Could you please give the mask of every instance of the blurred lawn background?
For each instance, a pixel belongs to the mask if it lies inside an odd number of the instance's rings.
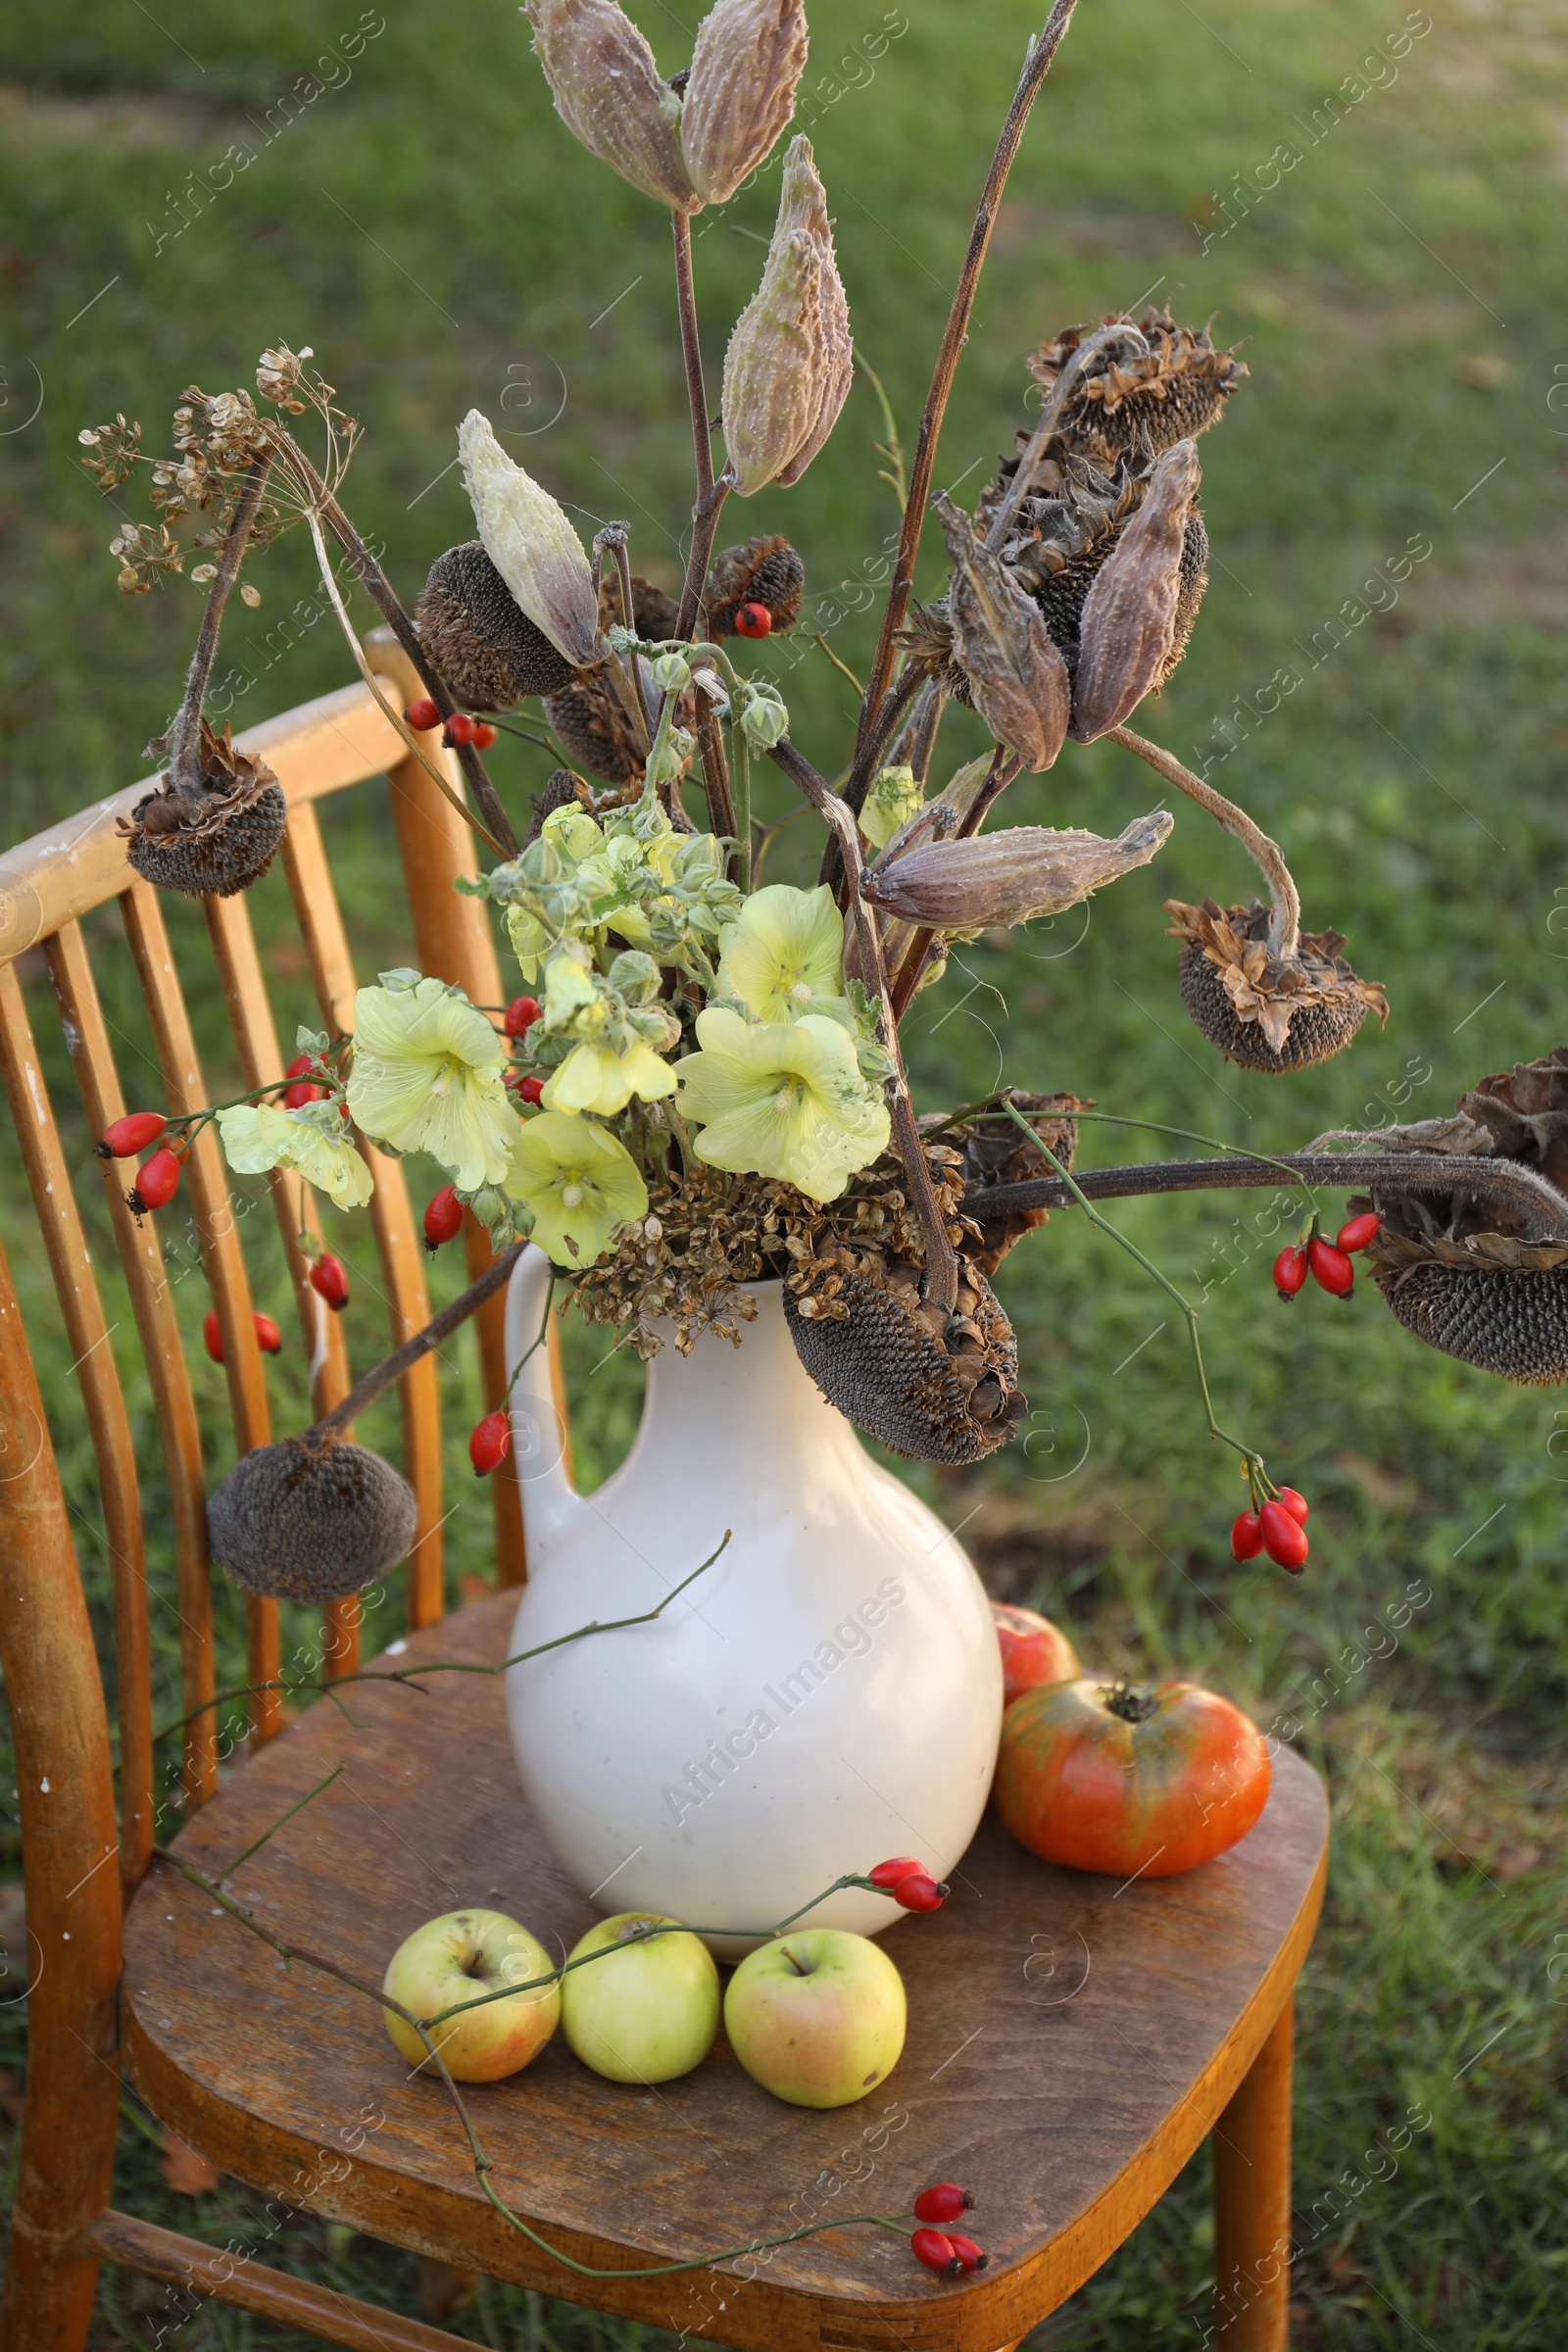
[[[942,446],[937,478],[973,497],[1023,416],[1024,358],[1042,335],[1150,296],[1245,346],[1250,373],[1202,450],[1213,561],[1206,607],[1181,672],[1140,724],[1244,799],[1293,859],[1310,926],[1337,925],[1395,1009],[1332,1066],[1275,1087],[1221,1064],[1182,1010],[1161,899],[1249,896],[1251,869],[1191,807],[1157,864],[1053,926],[960,952],[909,1029],[923,1108],[1015,1081],[1273,1152],[1334,1127],[1439,1114],[1481,1075],[1557,1045],[1568,938],[1568,688],[1562,663],[1568,435],[1568,21],[1559,7],[1464,0],[1402,16],[1394,1],[1084,0],[1015,169]],[[1068,1214],[1016,1252],[1002,1278],[1036,1410],[1025,1441],[978,1473],[914,1475],[1004,1593],[1047,1607],[1096,1667],[1189,1673],[1232,1693],[1328,1776],[1337,1836],[1326,1921],[1300,1989],[1294,2341],[1308,2352],[1417,2345],[1489,2352],[1561,2341],[1568,1932],[1562,1815],[1568,1412],[1423,1350],[1363,1282],[1346,1308],[1315,1293],[1283,1310],[1267,1279],[1281,1212],[1256,1193],[1119,1206],[1117,1221],[1202,1299],[1215,1403],[1313,1502],[1311,1562],[1300,1583],[1227,1559],[1233,1468],[1205,1443],[1182,1333],[1129,1260]],[[59,7],[12,0],[0,57],[0,839],[11,844],[135,777],[176,699],[200,606],[190,583],[123,600],[106,545],[119,519],[78,469],[77,429],[123,411],[159,450],[180,388],[247,383],[265,342],[307,344],[367,430],[346,502],[411,602],[432,557],[471,528],[453,461],[456,420],[478,404],[583,523],[628,517],[635,564],[673,584],[691,492],[664,218],[591,163],[554,119],[516,9],[494,0],[355,12],[348,0]],[[907,446],[989,152],[1036,12],[1030,5],[818,4],[801,114],[828,186],[860,356],[880,375]],[[729,530],[787,528],[807,558],[804,633],[763,650],[806,749],[831,773],[846,758],[855,697],[805,631],[863,675],[896,508],[873,452],[881,414],[865,379],[801,488],[728,510]],[[1203,2340],[1210,2240],[1202,2155],[1124,2250],[1033,2342],[1113,2350]],[[351,674],[298,532],[254,567],[262,608],[231,608],[216,700],[239,729]],[[108,1599],[92,1465],[22,1179],[6,1148],[0,1202],[100,1621]],[[410,959],[382,786],[322,810],[362,972]],[[1124,754],[1069,746],[1055,771],[1015,788],[1008,819],[1118,828],[1160,797]],[[756,282],[775,189],[762,184],[698,223],[697,270],[713,397],[727,328]],[[167,2179],[154,2123],[127,2092],[119,2202],[220,2242],[250,2227],[252,2198],[230,2181],[191,2196]],[[629,1442],[641,1374],[569,1321],[580,1467],[599,1478]],[[638,2331],[484,2283],[452,2328],[493,2347],[652,2344]],[[267,2255],[414,2310],[413,2261],[303,2217]],[[110,1309],[122,1313],[100,1192],[39,967],[24,969]],[[157,1085],[126,956],[107,914],[92,925],[131,1097]],[[315,1013],[279,873],[251,901],[282,1013]],[[448,1538],[454,1595],[489,1571],[489,1516],[454,1436]],[[99,2351],[156,2341],[162,2289],[106,2276]],[[291,1343],[270,1376],[280,1429],[304,1419],[304,1379],[275,1250],[252,1273]],[[356,1362],[382,1350],[368,1229],[347,1220]],[[211,2309],[178,2334],[190,2347],[290,2346],[304,2340]],[[201,1275],[178,1291],[220,1476],[221,1375],[200,1353]],[[698,0],[636,9],[667,73],[687,59]],[[157,1498],[156,1437],[126,1311],[115,1341]],[[492,768],[517,812],[552,761],[504,740]],[[233,1078],[211,989],[194,999],[214,1088]],[[1157,1155],[1153,1139],[1090,1128],[1084,1160]],[[470,1343],[450,1351],[455,1433],[479,1395]],[[804,825],[780,838],[774,878],[808,878],[817,852]],[[0,2105],[14,2119],[25,2037],[10,2006]],[[171,910],[188,971],[209,969],[199,910]],[[1378,2151],[1410,2109],[1425,2119],[1392,2174]],[[228,1680],[240,1660],[238,1608],[220,1578]],[[943,736],[938,775],[974,746],[961,715]],[[1391,595],[1388,564],[1413,544],[1429,550]],[[177,1666],[170,1612],[157,1625],[168,1693]],[[215,193],[231,147],[255,159]],[[387,1410],[365,1433],[396,1450]]]

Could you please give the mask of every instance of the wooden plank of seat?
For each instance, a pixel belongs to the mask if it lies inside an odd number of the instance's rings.
[[[909,2034],[901,2064],[869,2102],[828,2114],[784,2107],[747,2080],[722,2040],[692,2075],[653,2090],[608,2082],[579,2067],[559,2035],[521,2076],[467,2094],[496,2189],[555,2245],[607,2271],[689,2259],[841,2211],[900,2212],[930,2179],[959,2179],[973,2189],[990,2269],[952,2282],[918,2272],[903,2243],[875,2230],[823,2233],[724,2271],[620,2281],[566,2273],[508,2229],[482,2197],[446,2093],[395,2056],[373,2003],[274,1955],[159,1862],[128,1918],[123,2020],[126,2065],[157,2113],[238,2177],[285,2197],[348,2116],[380,2115],[336,2179],[316,2164],[313,2209],[442,2260],[756,2352],[992,2352],[1040,2322],[1110,2255],[1216,2125],[1274,2031],[1309,1944],[1324,1882],[1328,1808],[1317,1777],[1286,1750],[1261,1823],[1231,1854],[1180,1878],[1116,1884],[1040,1864],[989,1820],[954,1876],[955,1895],[937,1916],[898,1924],[885,1940],[909,1989]],[[244,1767],[181,1836],[180,1854],[215,1876],[337,1764],[340,1777],[234,1876],[234,1892],[273,1931],[377,1984],[391,1951],[422,1919],[471,1901],[510,1912],[555,1949],[571,1944],[595,1915],[556,1864],[518,1792],[500,1680],[457,1675],[425,1682],[426,1696],[357,1685],[352,1728],[324,1701]],[[514,1596],[497,1592],[412,1640],[396,1664],[503,1657]]]
[[[425,1356],[399,1383],[405,1475],[419,1505],[415,1541],[407,1566],[407,1605],[411,1630],[435,1622],[444,1609],[441,1494],[442,1476],[437,1368],[434,1356]],[[283,844],[285,870],[323,1015],[333,1033],[353,1036],[356,981],[341,914],[314,807],[304,805],[291,811]],[[416,1234],[401,1162],[361,1140],[376,1185],[368,1206],[388,1292],[394,1347],[413,1335],[430,1318],[421,1246]]]
[[[203,1459],[196,1411],[155,1220],[133,1218],[125,1202],[123,1174],[118,1163],[100,1162],[109,1209],[152,1391],[169,1486],[174,1548],[184,1711],[189,1717],[183,1740],[183,1791],[187,1805],[203,1802],[217,1786],[217,1716],[198,1712],[213,1698],[215,1684]],[[45,953],[90,1133],[98,1137],[125,1108],[98,993],[80,929],[73,920],[46,943]]]
[[[184,1161],[204,1272],[218,1315],[224,1354],[224,1370],[237,1451],[240,1456],[270,1442],[270,1418],[264,1368],[255,1331],[250,1289],[215,1127],[210,1123],[201,1129]],[[121,902],[172,1112],[184,1113],[204,1108],[209,1100],[156,889],[137,878]],[[282,1724],[281,1694],[274,1689],[280,1660],[276,1602],[246,1593],[247,1671],[252,1736],[262,1741],[273,1737]]]
[[[454,882],[478,875],[475,835],[412,756],[388,770],[390,797],[420,969],[463,988],[474,1004],[494,1004],[505,1001],[501,969],[485,903],[458,892]],[[496,1582],[520,1586],[527,1572],[516,1455],[511,1450],[491,1479],[496,1532]],[[505,1354],[505,1293],[490,1300],[475,1318],[487,1406],[496,1407],[506,1396],[509,1371]],[[399,690],[405,704],[424,692],[410,660],[388,627],[371,631],[364,642],[372,667]],[[466,1254],[470,1278],[480,1274],[493,1256],[484,1227],[469,1213],[465,1224]],[[462,771],[454,754],[441,748],[437,729],[423,738],[425,757],[442,766],[454,791],[463,793]],[[559,1344],[552,1326],[553,1360],[559,1357]]]
[[[45,2352],[86,2340],[98,2265],[84,2234],[110,2193],[120,2081],[116,2040],[121,1896],[113,1862],[118,1850],[108,1726],[90,1625],[42,1402],[4,1250],[0,1249],[0,1659],[10,1700],[24,1854],[29,1964],[28,2077],[6,2273],[0,2295],[0,2352]]]
[[[154,1835],[153,1762],[148,1609],[142,1522],[132,1438],[107,1324],[55,1118],[15,964],[0,964],[0,1067],[74,1363],[97,1465],[113,1592],[121,1762],[121,1871],[127,1891],[139,1881],[151,1856]]]
[[[347,1394],[351,1382],[343,1324],[310,1283],[310,1262],[298,1243],[302,1230],[321,1241],[321,1223],[315,1193],[294,1171],[278,1168],[269,1172],[269,1186],[292,1282],[308,1365],[312,1410],[318,1419]],[[248,910],[242,895],[226,899],[210,897],[203,902],[246,1089],[254,1091],[282,1077],[284,1065]],[[323,1658],[329,1677],[357,1670],[362,1604],[355,1594],[323,1607]]]
[[[154,774],[6,851],[0,881],[6,903],[0,928],[0,960],[8,959],[130,886],[131,875],[118,824],[160,781]],[[364,683],[356,683],[239,734],[238,748],[265,756],[274,769],[291,806],[302,805],[381,772],[403,755],[403,741]]]

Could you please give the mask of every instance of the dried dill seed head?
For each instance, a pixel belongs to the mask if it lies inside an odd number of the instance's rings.
[[[506,710],[532,696],[550,694],[569,684],[579,673],[523,612],[478,539],[449,549],[433,563],[415,618],[421,646],[459,703],[471,710]]]
[[[266,873],[282,839],[288,814],[285,797],[276,776],[262,760],[234,749],[227,724],[220,739],[204,718],[201,723],[198,784],[194,791],[177,791],[168,773],[157,790],[138,803],[129,819],[119,819],[119,830],[126,836],[126,857],[137,873],[157,886],[192,896],[229,897],[249,888]]]
[[[1058,421],[1066,444],[1104,461],[1127,452],[1146,457],[1197,436],[1217,421],[1246,368],[1232,352],[1215,349],[1207,330],[1178,327],[1169,309],[1157,313],[1152,306],[1138,325],[1151,349],[1145,356],[1111,347],[1091,358]],[[1084,338],[1087,330],[1072,326],[1037,350],[1028,368],[1047,399]],[[1110,313],[1102,323],[1114,325],[1118,315]]]
[[[1370,1200],[1383,1222],[1368,1253],[1373,1277],[1396,1318],[1420,1339],[1452,1357],[1519,1384],[1546,1385],[1568,1381],[1568,1239],[1544,1242],[1528,1238],[1516,1211],[1463,1186],[1464,1152],[1456,1152],[1452,1194],[1387,1199],[1374,1192]],[[1568,1190],[1568,1048],[1483,1080],[1458,1102],[1462,1121],[1478,1123],[1494,1156],[1534,1168],[1561,1192]],[[1568,1200],[1565,1196],[1561,1232],[1568,1237]]]
[[[1185,942],[1179,974],[1183,999],[1196,1023],[1228,1059],[1253,1070],[1281,1072],[1305,1068],[1332,1058],[1351,1042],[1370,1009],[1387,1021],[1388,1002],[1380,985],[1359,979],[1340,953],[1346,943],[1339,933],[1302,934],[1295,957],[1278,958],[1268,947],[1270,911],[1258,902],[1225,910],[1210,899],[1200,907],[1167,901],[1171,935]]]
[[[247,1591],[270,1596],[318,1603],[368,1589],[406,1557],[415,1537],[418,1509],[413,1490],[385,1459],[353,1443],[306,1434],[247,1453],[208,1500],[208,1528],[211,1552]]]
[[[791,628],[799,618],[806,577],[801,557],[786,537],[775,534],[759,536],[744,544],[723,550],[713,562],[707,592],[708,633],[714,640],[735,632],[737,612],[746,603],[760,603],[768,611],[774,634]]]

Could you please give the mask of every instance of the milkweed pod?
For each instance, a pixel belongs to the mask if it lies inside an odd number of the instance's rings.
[[[738,321],[726,353],[722,408],[726,445],[738,491],[749,496],[772,481],[793,484],[825,442],[847,396],[854,368],[847,300],[839,278],[822,185],[815,172],[808,140],[798,136],[786,155],[779,216],[759,291]]]
[[[1072,734],[1087,743],[1125,721],[1145,695],[1163,681],[1174,646],[1182,563],[1188,520],[1201,474],[1194,441],[1185,438],[1158,457],[1147,495],[1095,578],[1084,607],[1080,633],[1081,651],[1075,682]]]
[[[614,0],[525,0],[524,12],[533,29],[535,49],[561,117],[580,142],[637,189],[677,211],[701,210],[702,199],[692,186],[680,149],[681,98],[660,77],[649,43]]]
[[[948,932],[972,932],[994,925],[1008,926],[1062,911],[1084,901],[1097,889],[1153,858],[1170,834],[1173,820],[1167,811],[1155,811],[1130,825],[1111,841],[1082,830],[1024,827],[965,839],[931,841],[880,862],[863,877],[862,896],[899,918]]]
[[[1071,697],[1065,662],[1033,600],[1014,582],[996,553],[978,540],[968,519],[943,492],[934,501],[954,569],[947,600],[956,659],[969,682],[974,704],[999,740],[1033,773],[1050,768],[1066,736]]]
[[[808,39],[803,0],[719,0],[699,28],[681,111],[680,139],[686,170],[699,197],[706,203],[726,203],[751,172],[764,161],[793,115],[796,89],[807,59]]]
[[[595,661],[598,636],[598,598],[588,558],[571,523],[560,505],[502,449],[486,417],[471,409],[459,428],[460,456],[482,545],[522,612],[572,665],[583,666]]]

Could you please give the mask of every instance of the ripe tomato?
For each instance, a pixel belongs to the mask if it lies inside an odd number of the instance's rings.
[[[1252,1722],[1228,1700],[1185,1682],[1118,1687],[1088,1679],[1039,1688],[1018,1700],[1004,1717],[994,1795],[1003,1822],[1023,1844],[1052,1863],[1121,1877],[1174,1875],[1224,1853],[1254,1826],[1267,1798],[1272,1771],[1262,1739]]]
[[[1082,1671],[1070,1641],[1046,1617],[1026,1608],[993,1600],[991,1604],[1001,1649],[1004,1681],[1004,1709],[1024,1691],[1042,1685],[1076,1680]]]

